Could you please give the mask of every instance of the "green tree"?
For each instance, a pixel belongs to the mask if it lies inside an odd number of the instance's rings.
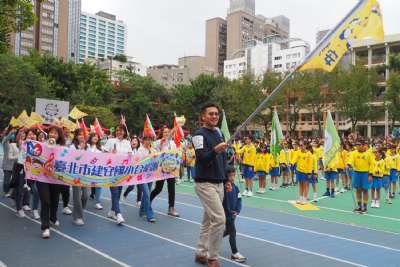
[[[200,110],[203,105],[209,102],[216,102],[219,104],[216,95],[218,91],[222,90],[225,85],[228,81],[222,77],[216,77],[209,75],[202,74],[192,81],[190,85],[178,85],[172,90],[171,105],[172,110],[179,114],[183,114],[187,119],[189,129],[195,129],[198,125],[198,115]],[[228,118],[228,123],[230,123],[229,118],[229,114],[227,114]],[[225,108],[225,104],[223,107]]]
[[[158,128],[164,125],[164,124],[171,125],[173,116],[171,109],[169,107],[169,96],[167,90],[162,86],[158,84],[150,77],[142,77],[138,75],[126,72],[120,82],[120,86],[116,93],[115,100],[113,106],[113,112],[118,116],[121,114],[125,115],[128,128],[134,132],[140,134],[142,131],[146,113],[148,114],[154,127]]]
[[[377,109],[373,107],[371,103],[374,99],[378,91],[377,80],[377,74],[374,69],[369,70],[362,66],[354,66],[348,71],[337,70],[332,75],[329,82],[329,87],[336,94],[338,113],[344,116],[350,118],[352,125],[352,129],[354,132],[359,121],[364,121],[373,120],[382,115],[381,112],[377,112]]]
[[[127,62],[127,58],[126,55],[120,54],[118,54],[114,56],[113,59],[116,60],[120,61],[121,62]]]
[[[33,6],[30,0],[0,0],[0,53],[5,53],[9,50],[10,46],[10,41],[11,33],[20,32],[25,30],[34,24],[35,17],[33,11]]]
[[[49,89],[49,83],[46,77],[42,77],[32,65],[22,60],[24,59],[8,54],[0,54],[0,125],[3,129],[7,125],[11,117],[18,115],[21,111],[25,109],[29,112],[34,108],[36,97],[54,97]]]

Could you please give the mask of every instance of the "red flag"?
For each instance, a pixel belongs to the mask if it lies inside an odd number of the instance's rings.
[[[99,136],[101,140],[104,136],[104,132],[97,118],[98,117],[95,117],[94,124],[94,130]]]
[[[146,118],[144,124],[143,137],[149,137],[156,138],[156,135],[150,120],[147,114],[146,113]]]
[[[176,145],[176,147],[180,147],[181,142],[180,142],[183,137],[184,137],[184,133],[182,128],[181,127],[178,123],[176,119],[176,115],[174,115],[174,123],[173,121],[174,127],[174,131],[175,129],[174,136],[174,141]]]
[[[80,122],[78,119],[79,127],[80,128],[84,130],[84,134],[85,138],[87,138],[89,130],[88,132],[88,128],[87,128],[83,119],[82,118]]]

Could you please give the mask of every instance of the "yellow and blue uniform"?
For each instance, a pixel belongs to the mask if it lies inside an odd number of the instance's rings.
[[[374,161],[371,173],[373,178],[372,184],[372,188],[377,189],[381,189],[383,180],[383,177],[386,172],[386,165],[384,159],[379,159],[381,160],[376,160]]]
[[[271,155],[268,153],[257,153],[256,156],[256,160],[254,168],[255,172],[259,175],[257,176],[266,176],[266,175],[270,170],[270,159]]]
[[[268,154],[270,155],[269,160],[270,167],[270,171],[269,173],[271,177],[276,177],[280,175],[279,161],[278,158],[276,160],[272,154]]]
[[[239,153],[243,155],[242,159],[243,171],[243,177],[246,179],[252,179],[254,176],[254,166],[256,158],[256,147],[252,144],[246,144],[241,148],[239,149]]]
[[[331,160],[331,161],[325,169],[325,173],[324,175],[325,179],[329,181],[330,180],[335,180],[337,177],[337,159],[335,156],[335,158]]]
[[[318,157],[317,155],[313,153],[312,156],[312,174],[309,180],[310,184],[314,184],[318,182]]]
[[[392,153],[391,154],[391,155],[387,157],[388,159],[389,164],[390,168],[390,173],[389,178],[390,182],[395,183],[396,183],[398,179],[397,175],[400,168],[400,158],[398,154]]]
[[[352,177],[352,184],[353,188],[359,189],[370,190],[372,183],[368,181],[369,172],[371,173],[374,161],[374,157],[372,153],[366,152],[352,151],[348,164],[353,168]]]
[[[382,182],[382,186],[386,189],[389,189],[390,181],[391,162],[390,156],[386,156],[384,162],[385,160],[385,170]],[[388,153],[385,154],[388,155]],[[390,151],[389,149],[388,151]]]
[[[297,155],[300,150],[298,149],[294,149],[294,148],[290,150],[289,157],[289,161],[291,165],[291,171],[294,173],[296,170],[296,163]]]
[[[296,168],[297,172],[296,173],[297,181],[300,182],[304,182],[308,181],[308,176],[312,173],[313,167],[313,156],[311,152],[309,151],[301,151],[297,154],[296,159]]]
[[[278,159],[281,169],[282,172],[287,172],[289,171],[289,167],[288,164],[290,161],[290,151],[282,149],[279,154],[278,157]]]
[[[345,169],[348,162],[348,160],[349,154],[347,150],[341,150],[343,151],[338,151],[336,154],[336,161],[337,165],[336,165],[338,173],[339,174],[346,174]]]

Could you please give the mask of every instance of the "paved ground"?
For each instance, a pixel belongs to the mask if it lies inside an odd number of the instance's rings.
[[[98,266],[136,266],[140,267],[165,266],[177,267],[198,266],[192,261],[202,214],[202,209],[198,199],[193,193],[193,184],[185,183],[178,186],[176,209],[181,213],[182,218],[173,218],[166,215],[167,203],[167,195],[164,191],[153,203],[157,218],[157,224],[150,224],[138,217],[138,210],[134,204],[135,195],[131,194],[122,207],[126,222],[125,226],[118,226],[105,216],[110,206],[109,190],[104,190],[103,199],[104,211],[97,211],[93,209],[94,202],[90,201],[85,216],[85,226],[79,227],[72,224],[72,217],[59,214],[61,225],[58,229],[52,229],[51,240],[41,240],[39,222],[30,218],[20,219],[15,216],[13,204],[10,199],[0,198],[0,266]],[[341,194],[336,199],[321,199],[318,204],[320,211],[301,212],[288,203],[287,199],[295,199],[296,193],[295,188],[271,192],[245,200],[244,209],[237,222],[239,250],[248,258],[246,266],[400,266],[400,227],[399,202],[386,206],[379,210],[371,210],[369,215],[356,215],[351,212],[352,205],[350,192]],[[245,266],[230,261],[230,252],[228,240],[224,239],[221,258],[222,266]],[[323,191],[323,180],[320,184],[320,190]]]

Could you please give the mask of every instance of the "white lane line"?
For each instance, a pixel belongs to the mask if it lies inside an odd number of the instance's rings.
[[[396,218],[383,216],[370,214],[363,214],[363,216],[365,216],[389,220],[400,222],[400,218]],[[336,211],[345,213],[349,213],[354,214],[354,212],[352,211],[339,209],[327,207],[326,206],[314,205],[322,209],[324,209]],[[254,196],[251,198],[256,198],[260,199],[269,200],[282,203],[288,203],[288,201],[271,198],[267,197]],[[184,185],[180,184],[179,186],[181,186],[193,188],[193,187],[188,185]],[[182,194],[189,195],[191,194],[183,193],[179,193]]]
[[[335,261],[348,264],[353,266],[362,267],[366,267],[368,266],[364,265],[353,262],[327,255],[299,248],[287,245],[277,242],[268,240],[241,233],[237,233],[238,236],[241,236],[250,239],[256,240],[262,242],[271,244],[276,246],[283,247],[289,249],[316,256],[329,259]],[[197,225],[201,225],[201,223],[180,217],[173,217],[175,219],[181,220],[187,222]],[[153,210],[155,213],[169,217],[171,217],[167,214],[156,210]],[[122,203],[123,205],[130,206],[136,208],[138,208],[136,206],[128,203]],[[104,197],[102,197],[102,199],[108,200],[112,200],[111,199]]]
[[[293,230],[297,230],[300,231],[328,237],[336,239],[348,241],[370,246],[380,248],[397,252],[400,252],[400,249],[398,249],[377,244],[353,239],[340,236],[316,231],[302,228],[274,222],[266,220],[240,215],[238,217],[252,221],[263,223],[271,224],[277,226]],[[182,202],[177,202],[176,200],[176,203],[186,206],[199,209],[204,209],[200,206],[199,206]],[[160,197],[156,197],[159,199],[166,202],[168,201],[167,199]]]
[[[118,260],[105,253],[98,250],[93,247],[78,240],[56,229],[52,228],[51,229],[52,231],[69,240],[81,246],[86,248],[95,253],[119,265],[120,266],[126,267],[130,267],[132,266],[128,264]],[[9,206],[1,202],[0,201],[0,205],[12,211],[16,212],[16,210]],[[35,223],[40,225],[40,222],[37,221],[27,216],[25,218]]]
[[[177,241],[167,238],[162,236],[142,229],[126,223],[124,223],[123,226],[140,232],[149,235],[163,240],[192,250],[196,251],[196,248]],[[102,219],[110,221],[115,223],[115,220],[109,218],[98,214],[88,210],[83,211],[87,213]],[[248,267],[250,266],[244,264],[238,263],[234,261],[224,257],[219,257],[224,260],[243,267]],[[111,199],[102,197],[102,199],[110,200],[111,202]],[[125,205],[129,205],[127,204],[125,203]]]
[[[296,216],[312,220],[317,220],[325,222],[337,224],[364,229],[370,230],[378,232],[381,232],[393,235],[400,235],[400,233],[390,231],[386,230],[381,230],[363,226],[340,222],[334,221],[330,221],[326,219],[319,218],[306,216],[305,215],[297,214],[292,213],[280,210],[272,210],[272,211],[289,215],[294,216]],[[180,192],[176,192],[176,193],[194,198],[196,198],[197,197],[189,193]],[[266,199],[279,202],[287,203],[289,202],[281,200],[270,198],[264,198],[262,199]],[[348,212],[353,213],[350,211],[345,211]],[[369,214],[365,214],[363,216],[367,215]],[[345,210],[340,210],[343,211]]]

